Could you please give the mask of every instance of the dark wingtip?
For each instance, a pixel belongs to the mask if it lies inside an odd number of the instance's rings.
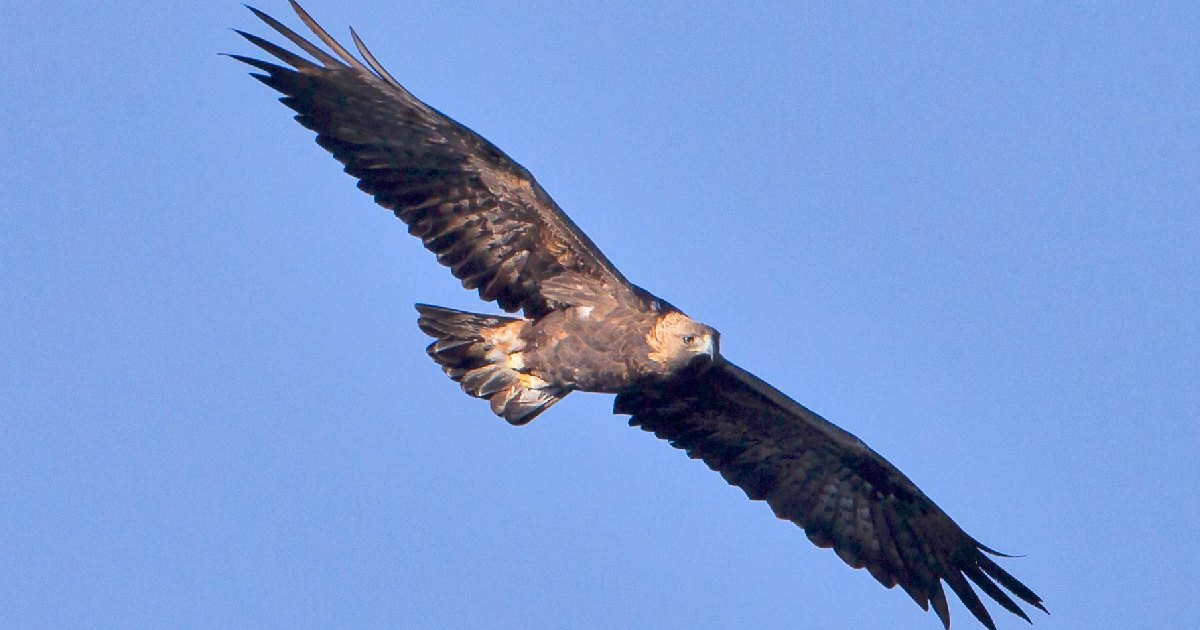
[[[273,20],[269,15],[253,6],[248,4],[243,4],[244,7],[249,10],[262,20],[269,23]]]
[[[998,551],[976,541],[975,542],[978,548],[987,553],[994,556],[1006,558],[1020,558],[1027,557],[1023,554],[1010,554]]]
[[[284,69],[274,64],[250,57],[238,54],[224,53],[218,53],[221,55],[226,56],[269,73],[273,73]],[[250,74],[257,78],[270,78],[266,75],[262,75],[255,73]]]
[[[1048,614],[1041,597],[1037,595],[1034,591],[1013,576],[985,555],[979,555],[976,560],[980,569],[1006,589],[1028,604],[1037,608]]]

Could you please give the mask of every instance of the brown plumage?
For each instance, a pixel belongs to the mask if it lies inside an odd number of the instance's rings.
[[[470,395],[489,400],[493,412],[514,424],[525,424],[573,390],[616,394],[614,412],[708,465],[755,500],[766,500],[778,517],[797,523],[816,545],[832,548],[851,567],[864,568],[887,588],[898,585],[925,610],[931,606],[948,629],[949,615],[943,581],[986,628],[996,627],[970,583],[1017,616],[1030,620],[1008,593],[1043,611],[1042,600],[988,557],[999,554],[974,540],[894,466],[857,439],[719,355],[719,333],[627,281],[525,170],[488,141],[415,98],[383,69],[352,30],[351,35],[361,59],[352,56],[292,1],[296,13],[332,55],[256,9],[252,12],[313,59],[308,59],[248,33],[238,32],[287,66],[233,54],[262,73],[252,75],[284,95],[281,100],[379,204],[395,213],[463,286],[523,317],[491,316],[418,304],[420,328],[435,339],[426,352]]]

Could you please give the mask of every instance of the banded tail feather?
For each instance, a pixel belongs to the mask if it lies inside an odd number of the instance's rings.
[[[425,350],[453,381],[457,381],[468,395],[489,400],[494,413],[514,425],[525,424],[563,398],[569,391],[553,386],[527,370],[522,358],[525,342],[521,335],[528,322],[523,319],[473,313],[418,303],[418,325],[424,333],[435,339]]]

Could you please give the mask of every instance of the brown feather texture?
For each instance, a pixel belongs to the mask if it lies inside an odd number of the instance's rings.
[[[315,35],[335,52],[332,56],[263,12],[250,8],[264,22],[315,59],[311,61],[247,32],[237,32],[288,67],[239,55],[232,56],[262,71],[254,77],[285,95],[279,100],[296,112],[296,121],[317,133],[317,142],[331,153],[378,204],[394,212],[423,243],[469,289],[477,289],[482,300],[495,301],[506,311],[524,310],[528,316],[543,313],[551,309],[538,290],[541,282],[567,270],[601,278],[614,286],[626,285],[622,276],[582,231],[569,219],[527,171],[484,138],[418,100],[386,72],[355,36],[369,66],[354,58],[293,1],[293,8]]]
[[[950,624],[945,584],[985,628],[997,627],[975,588],[1018,617],[1030,621],[1016,600],[1045,611],[1041,598],[991,559],[1001,555],[972,538],[900,471],[861,441],[720,356],[718,332],[629,282],[523,168],[484,138],[417,99],[390,75],[352,30],[357,59],[292,0],[294,12],[322,45],[315,44],[256,8],[254,14],[304,54],[293,52],[252,34],[237,31],[276,61],[230,55],[256,69],[253,76],[283,95],[280,99],[377,203],[395,213],[462,285],[518,317],[479,314],[419,304],[419,328],[434,339],[426,352],[468,395],[489,401],[492,412],[513,424],[526,424],[574,390],[617,394],[613,411],[701,461],[753,500],[765,501],[778,517],[799,525],[814,544],[832,549],[848,566],[865,569],[886,588],[900,586],[923,610],[931,607],[946,629]]]
[[[992,618],[964,577],[969,579],[1008,610],[1029,622],[1028,616],[996,583],[1031,605],[1046,610],[1037,595],[998,566],[987,554],[1001,555],[974,540],[894,466],[853,435],[825,420],[743,369],[726,362],[696,378],[657,388],[619,394],[613,411],[631,415],[630,424],[650,432],[699,459],[754,500],[765,500],[778,517],[803,527],[809,539],[819,547],[830,548],[851,567],[864,568],[887,589],[899,585],[924,610],[930,605],[948,629],[949,614],[941,582],[945,581],[984,626],[995,628]]]

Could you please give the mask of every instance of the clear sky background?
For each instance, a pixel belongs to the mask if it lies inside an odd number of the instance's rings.
[[[0,628],[335,627],[938,628],[937,619],[822,549],[697,462],[611,415],[611,396],[573,395],[527,427],[512,428],[458,390],[426,356],[411,304],[418,301],[493,312],[455,282],[389,213],[375,206],[241,64],[216,53],[255,51],[228,29],[268,30],[235,2],[0,3],[0,112]],[[339,37],[353,23],[388,68],[419,96],[484,134],[525,165],[630,278],[722,330],[725,354],[860,437],[901,468],[978,540],[1022,557],[1002,563],[1044,597],[1052,615],[1035,615],[1035,628],[1183,628],[1199,617],[1200,525],[1200,10],[1190,3],[1073,6],[949,4],[900,9],[859,5],[626,2],[567,7],[556,2],[468,3],[309,0],[309,10]],[[262,8],[298,26],[283,0],[262,0]],[[955,601],[955,628],[978,627]],[[1025,626],[993,605],[1002,629]]]

